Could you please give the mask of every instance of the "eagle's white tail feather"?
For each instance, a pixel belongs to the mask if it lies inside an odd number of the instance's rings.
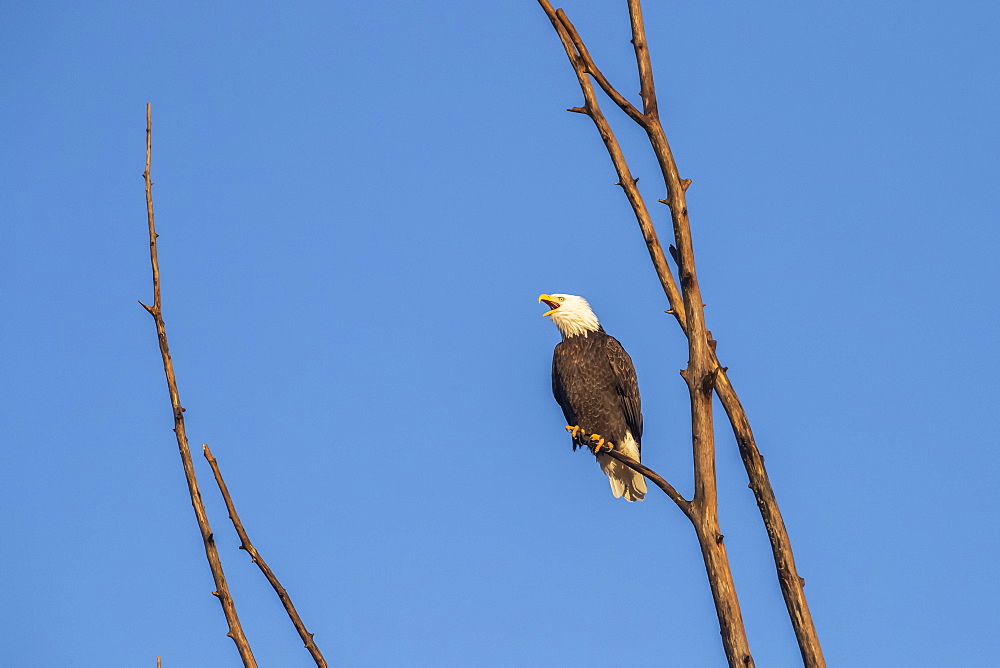
[[[643,499],[647,491],[647,486],[644,476],[618,461],[605,454],[598,454],[597,459],[603,472],[608,475],[610,484],[614,497],[618,498],[625,497],[627,501],[631,502]],[[638,461],[641,460],[638,447],[630,432],[626,432],[626,438],[615,446],[624,454]]]

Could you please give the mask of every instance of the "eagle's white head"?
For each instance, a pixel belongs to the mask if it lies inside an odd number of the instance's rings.
[[[542,315],[549,316],[557,326],[565,339],[573,336],[584,335],[592,331],[598,331],[601,327],[588,302],[583,298],[578,296],[565,294],[543,294],[538,297],[538,302],[544,302],[550,310]]]

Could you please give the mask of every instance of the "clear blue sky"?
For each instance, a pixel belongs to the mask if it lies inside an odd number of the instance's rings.
[[[534,299],[542,292],[582,293],[635,359],[646,410],[645,462],[691,493],[686,395],[679,377],[687,356],[601,143],[588,119],[562,110],[580,103],[580,93],[551,26],[534,2],[197,3],[51,2],[8,2],[0,26],[4,92],[0,107],[4,385],[0,563],[5,579],[0,664],[21,668],[75,666],[190,668],[239,665],[212,587],[182,477],[152,321],[136,302],[151,299],[142,182],[145,102],[154,109],[154,176],[167,323],[193,445],[212,444],[250,533],[285,584],[333,666],[722,666],[717,626],[693,531],[659,493],[636,505],[615,500],[589,454],[572,451],[549,387],[550,353],[559,336]],[[663,114],[688,191],[708,320],[766,457],[831,666],[994,666],[997,613],[997,302],[1000,4],[960,2],[647,3],[646,18]],[[795,666],[797,658],[762,526],[725,424],[719,428],[723,526],[758,666]],[[198,469],[234,595],[261,666],[312,666],[267,584],[241,551],[201,458]],[[635,90],[624,1],[565,5],[607,73],[628,93]],[[639,130],[617,122],[649,196],[662,197]]]

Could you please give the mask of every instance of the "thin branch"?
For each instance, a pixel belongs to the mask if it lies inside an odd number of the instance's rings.
[[[565,29],[584,64],[585,71],[589,73],[611,99],[628,115],[636,122],[642,125],[645,121],[643,114],[630,102],[613,87],[596,65],[575,27],[566,15],[563,9],[557,9],[555,13]]]
[[[646,243],[649,254],[671,308],[671,313],[681,325],[682,329],[686,328],[686,319],[682,297],[665,258],[658,236],[647,207],[636,185],[637,180],[632,177],[623,153],[611,128],[601,109],[583,63],[566,27],[562,22],[548,0],[539,0],[540,4],[552,23],[572,64],[585,99],[585,105],[580,111],[590,116],[606,146],[619,178],[619,183],[632,207]]]
[[[304,643],[304,645],[320,668],[327,668],[328,664],[313,639],[314,634],[309,633],[296,610],[287,592],[250,540],[239,517],[217,462],[208,445],[203,445],[203,453],[211,467],[216,481],[224,499],[230,518],[241,541],[240,549],[247,551],[253,561],[260,569],[277,594],[289,617]]]
[[[826,664],[816,629],[804,591],[805,580],[798,575],[789,536],[764,464],[764,458],[758,450],[752,430],[743,407],[724,369],[715,381],[715,388],[732,426],[744,466],[770,541],[779,583],[802,656],[805,668],[824,668]]]
[[[152,306],[139,303],[154,317],[174,419],[174,429],[191,500],[202,537],[206,554],[216,587],[214,595],[218,597],[229,626],[228,636],[232,638],[237,647],[245,667],[253,668],[257,665],[238,618],[235,606],[227,585],[221,562],[199,489],[186,434],[183,414],[185,410],[180,401],[161,308],[160,278],[157,251],[157,234],[155,230],[150,166],[151,162],[151,104],[147,103],[146,110],[146,160],[144,173],[151,263],[152,268],[154,300]]]
[[[645,477],[656,485],[673,501],[674,501],[684,514],[691,518],[692,514],[692,502],[686,499],[669,483],[656,472],[620,451],[614,449],[603,453],[609,456],[628,466]]]
[[[628,5],[632,30],[632,42],[635,54],[640,81],[640,93],[644,106],[644,115],[648,117],[657,117],[657,104],[650,57],[647,46],[643,20],[642,16],[640,0],[628,0]]]

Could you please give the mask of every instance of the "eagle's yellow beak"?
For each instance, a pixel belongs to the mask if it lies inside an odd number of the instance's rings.
[[[538,301],[539,303],[543,302],[551,309],[545,313],[542,313],[543,317],[548,316],[555,312],[559,305],[550,294],[543,294],[539,296]]]

